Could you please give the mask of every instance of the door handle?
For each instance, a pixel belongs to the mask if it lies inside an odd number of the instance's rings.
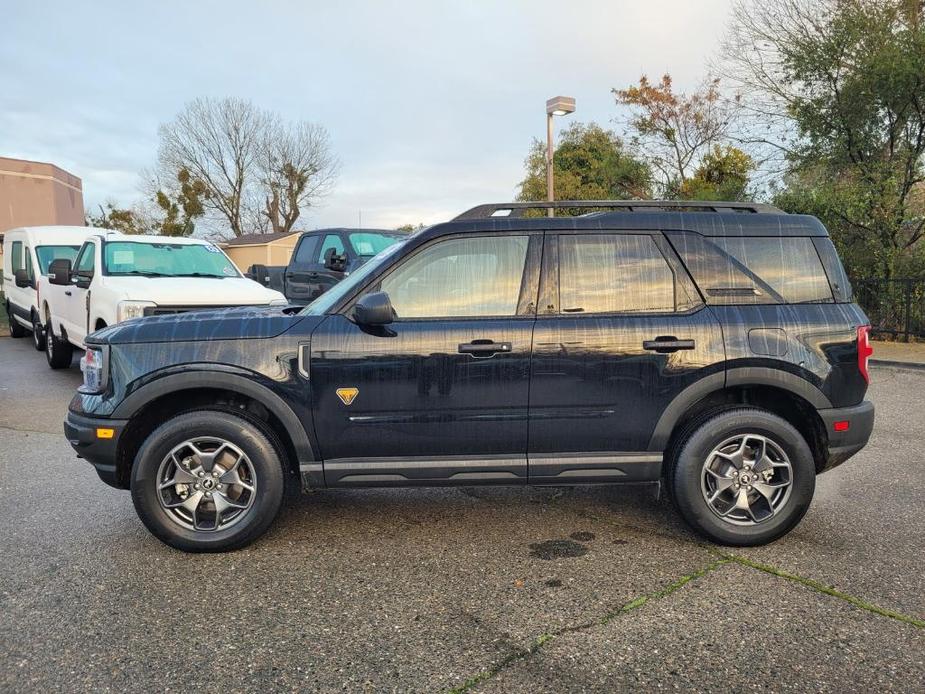
[[[458,352],[462,354],[471,354],[473,357],[480,358],[492,357],[495,353],[512,351],[512,346],[510,342],[496,342],[486,339],[481,339],[458,345]]]
[[[72,292],[69,290],[65,290],[64,294],[67,296],[72,296]]]
[[[658,353],[668,353],[675,352],[679,350],[691,350],[695,348],[695,341],[692,339],[678,339],[673,336],[660,336],[652,340],[647,340],[643,342],[643,349],[650,351],[654,351]]]

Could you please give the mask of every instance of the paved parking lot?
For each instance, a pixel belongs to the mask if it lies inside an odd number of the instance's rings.
[[[186,555],[159,544],[138,522],[128,494],[103,486],[89,465],[76,459],[62,435],[61,422],[80,371],[51,372],[28,340],[0,340],[0,690],[118,690],[123,691],[295,689],[367,691],[571,691],[638,689],[816,690],[821,691],[925,691],[925,454],[925,372],[877,368],[871,393],[879,412],[872,444],[848,464],[819,478],[816,498],[804,522],[786,538],[768,547],[730,552],[698,542],[667,504],[646,488],[383,490],[314,493],[288,506],[266,537],[244,551],[223,555]]]

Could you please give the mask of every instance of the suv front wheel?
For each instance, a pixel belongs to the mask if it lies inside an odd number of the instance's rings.
[[[248,544],[264,533],[276,516],[282,504],[285,479],[279,455],[265,432],[253,422],[230,412],[204,410],[179,415],[169,420],[149,435],[136,456],[131,477],[131,493],[136,510],[147,528],[167,545],[189,552],[211,552],[238,549]]]
[[[743,407],[722,411],[695,422],[679,438],[668,468],[668,484],[678,510],[688,524],[714,542],[727,545],[746,546],[765,544],[782,536],[798,524],[808,509],[815,487],[815,467],[812,454],[804,438],[789,422],[765,410]]]

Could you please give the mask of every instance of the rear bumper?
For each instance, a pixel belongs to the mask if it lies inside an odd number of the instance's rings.
[[[818,410],[828,436],[828,446],[826,451],[824,464],[820,472],[834,468],[847,460],[858,452],[867,444],[873,429],[875,410],[873,403],[869,401],[864,401],[859,404],[851,407]],[[841,428],[845,427],[847,421],[847,428],[841,431],[836,430],[836,423]]]
[[[64,423],[65,436],[79,457],[85,459],[93,465],[100,479],[109,485],[118,488],[125,488],[125,484],[119,480],[117,469],[119,441],[127,424],[127,420],[117,420],[79,415],[69,411]],[[112,430],[111,437],[106,438],[107,430]]]

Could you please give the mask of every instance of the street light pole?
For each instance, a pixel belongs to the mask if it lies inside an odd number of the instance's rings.
[[[565,115],[575,112],[575,98],[559,96],[546,101],[547,125],[546,179],[547,183],[547,202],[555,202],[553,160],[554,151],[553,142],[553,117]],[[548,207],[547,214],[550,218],[555,216],[555,211],[553,207]]]

